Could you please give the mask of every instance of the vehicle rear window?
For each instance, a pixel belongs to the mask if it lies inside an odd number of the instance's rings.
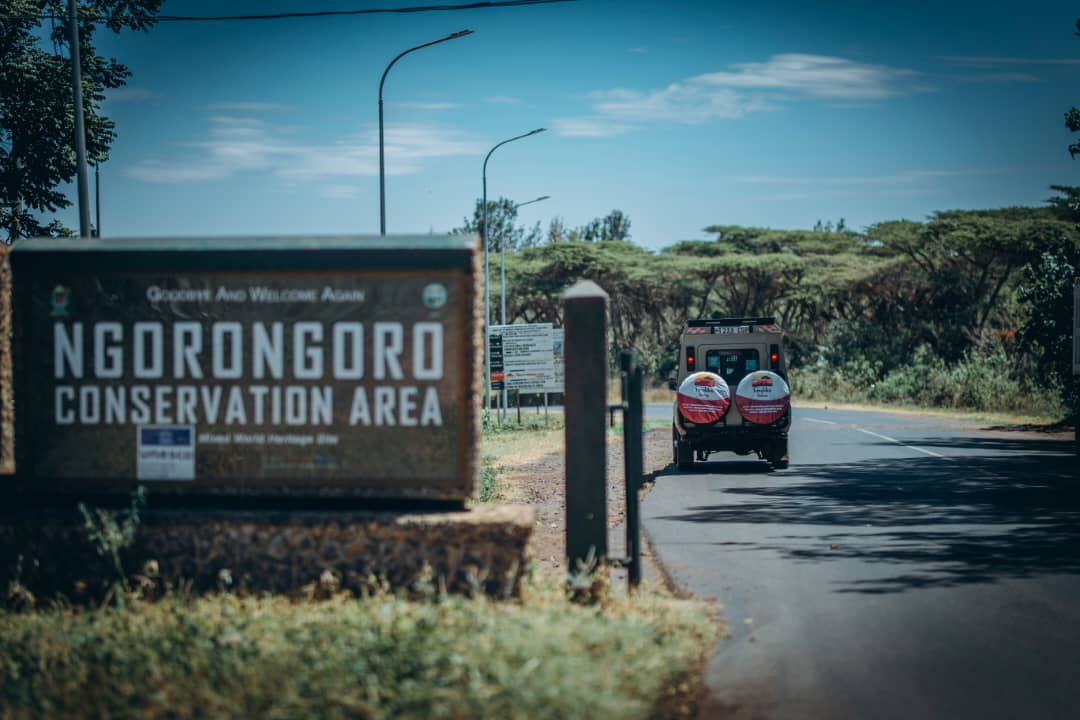
[[[726,349],[722,350],[708,350],[706,354],[706,370],[720,375],[734,389],[744,376],[759,369],[759,352],[755,349]]]

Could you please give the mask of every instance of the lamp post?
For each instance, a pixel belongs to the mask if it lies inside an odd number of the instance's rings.
[[[101,238],[100,195],[100,178],[99,169],[100,161],[95,160],[94,164],[95,190],[95,223],[94,223],[95,237]]]
[[[388,73],[395,63],[409,53],[444,42],[473,34],[473,30],[466,29],[432,41],[407,49],[396,56],[388,65],[382,75],[379,86],[378,104],[379,126],[379,166],[380,188],[380,235],[386,236],[385,197],[384,141],[383,106],[383,87]]]
[[[513,206],[515,210],[525,205],[526,205],[542,201],[550,198],[552,196],[544,195],[546,196],[541,196],[532,200],[518,203]]]
[[[501,324],[506,325],[506,289],[505,266],[505,243],[500,238],[500,282]],[[502,421],[506,423],[506,416],[508,412],[508,394],[505,384],[501,394]],[[513,208],[515,211],[522,206],[542,201],[550,198],[550,196],[546,195],[524,202],[515,204]],[[519,407],[519,422],[520,420],[520,405]]]
[[[543,132],[546,128],[538,128],[524,134],[513,137],[498,143],[488,152],[483,163],[482,180],[482,213],[481,236],[483,252],[484,274],[484,301],[485,317],[484,347],[487,408],[491,410],[491,388],[489,344],[490,340],[489,272],[489,264],[487,234],[486,169],[488,161],[494,151],[503,145],[518,140]],[[502,324],[505,324],[505,305],[503,305],[503,320]]]
[[[500,300],[501,308],[501,324],[506,324],[506,293],[505,270],[505,244],[500,238],[500,292],[501,296]],[[550,196],[546,195],[527,201],[513,205],[514,210],[522,206],[542,201],[550,198]]]
[[[73,107],[74,123],[74,146],[76,157],[76,169],[80,226],[80,237],[90,237],[90,216],[87,171],[87,161],[84,111],[81,78],[80,43],[77,9],[77,0],[69,0],[68,5],[69,40],[72,68]]]

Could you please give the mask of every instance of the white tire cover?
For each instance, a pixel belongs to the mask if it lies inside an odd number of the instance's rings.
[[[710,424],[719,421],[728,411],[730,404],[730,388],[723,378],[713,373],[701,371],[691,374],[681,384],[677,393],[677,401],[679,412],[689,421],[696,424]]]
[[[770,424],[780,419],[788,412],[790,405],[790,390],[783,378],[771,371],[758,371],[747,374],[737,386],[735,400],[736,406],[745,420],[756,424]]]

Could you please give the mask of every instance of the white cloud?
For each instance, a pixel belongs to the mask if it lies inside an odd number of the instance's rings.
[[[323,185],[320,189],[321,194],[330,199],[351,199],[356,197],[361,191],[360,187],[344,184],[332,184]]]
[[[1072,58],[1033,58],[990,56],[944,56],[940,59],[962,66],[978,68],[995,67],[1014,65],[1080,65],[1080,59]]]
[[[1017,82],[1034,83],[1043,82],[1042,79],[1029,73],[1013,72],[999,72],[995,73],[984,73],[968,75],[960,75],[956,78],[964,82]]]
[[[401,102],[392,104],[394,107],[425,111],[439,111],[457,109],[462,107],[461,103],[445,102],[424,102],[418,101],[416,102]]]
[[[854,185],[858,186],[875,185],[895,185],[912,184],[939,178],[950,178],[1007,173],[1007,168],[988,168],[982,169],[935,170],[909,170],[887,175],[867,176],[833,176],[829,177],[799,176],[734,176],[727,179],[732,182],[746,184],[787,185],[799,186],[808,185],[817,187],[824,186],[835,186]]]
[[[583,128],[601,128],[605,118],[617,122],[623,132],[633,125],[652,123],[702,124],[721,119],[739,118],[751,113],[778,109],[791,100],[812,99],[846,102],[876,101],[918,90],[907,81],[917,75],[913,71],[881,65],[861,63],[844,58],[803,54],[783,54],[772,56],[767,62],[735,64],[732,69],[694,76],[659,89],[643,90],[619,88],[591,93],[593,116],[563,119],[556,127],[563,135],[596,136],[601,133],[582,132]]]
[[[260,112],[281,110],[286,107],[280,104],[265,102],[220,102],[209,104],[207,107],[212,110],[231,112]]]
[[[599,117],[583,117],[581,118],[571,118],[555,119],[552,123],[556,132],[560,135],[570,137],[609,137],[621,134],[627,131],[628,127],[609,118]]]
[[[886,98],[902,92],[899,81],[903,78],[915,75],[913,71],[857,62],[844,58],[804,54],[784,54],[774,56],[764,63],[737,63],[735,72],[716,72],[692,78],[691,82],[709,87],[783,91],[790,94],[826,98],[870,100]]]
[[[249,171],[264,171],[284,179],[309,182],[359,176],[366,177],[378,176],[378,137],[376,129],[359,136],[342,138],[326,144],[296,142],[290,130],[251,117],[215,116],[211,118],[207,139],[185,144],[195,152],[187,152],[182,160],[167,161],[159,157],[147,158],[127,170],[130,175],[148,182],[182,183],[218,180]],[[438,158],[482,154],[486,146],[457,131],[433,126],[396,126],[385,133],[386,170],[388,175],[403,175],[419,172],[425,161]],[[343,192],[341,187],[330,192]]]

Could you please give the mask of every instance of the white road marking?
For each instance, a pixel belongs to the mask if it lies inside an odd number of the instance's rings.
[[[860,428],[855,428],[860,432],[888,441],[909,449],[913,450],[935,457],[948,460],[946,456],[930,450],[907,444],[893,438],[868,430]]]
[[[837,423],[832,421],[818,419],[812,418],[802,418],[804,421],[809,422],[824,424],[831,425],[837,425]]]

